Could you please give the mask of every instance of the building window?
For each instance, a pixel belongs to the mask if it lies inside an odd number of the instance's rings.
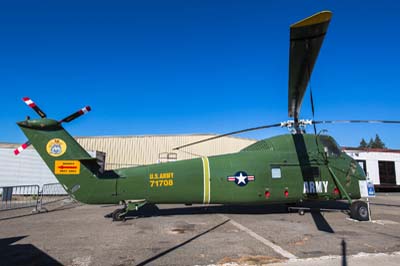
[[[177,153],[174,153],[164,152],[159,154],[159,160],[157,160],[161,163],[166,162],[176,161],[177,159]]]
[[[364,171],[365,175],[367,175],[367,173],[366,160],[356,160],[359,165]]]

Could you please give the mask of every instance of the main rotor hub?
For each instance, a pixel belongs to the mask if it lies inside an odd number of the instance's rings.
[[[293,134],[304,133],[307,126],[313,124],[313,120],[297,120],[299,121],[292,120],[288,120],[280,123],[280,127],[285,127]]]

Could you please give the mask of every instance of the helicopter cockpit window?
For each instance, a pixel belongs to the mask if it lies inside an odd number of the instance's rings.
[[[320,138],[321,142],[324,147],[325,152],[327,152],[328,156],[335,157],[336,157],[340,156],[341,152],[341,150],[338,145],[334,139],[328,136],[320,136]]]

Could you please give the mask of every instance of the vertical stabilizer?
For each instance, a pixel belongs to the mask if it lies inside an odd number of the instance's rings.
[[[108,182],[104,182],[99,186],[95,186],[101,182],[97,177],[99,167],[95,158],[91,157],[61,125],[58,121],[45,118],[34,120],[28,120],[17,123],[33,146],[45,162],[50,170],[64,187],[73,197],[82,202],[88,203],[92,203],[96,197],[95,192],[96,187],[99,189]],[[109,184],[111,189],[114,186]],[[110,195],[114,192],[111,190]]]

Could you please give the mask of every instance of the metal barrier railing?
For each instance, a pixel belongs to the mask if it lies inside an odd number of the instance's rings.
[[[38,208],[37,208],[39,211],[43,209],[46,209],[42,206],[44,205],[57,202],[69,198],[68,194],[64,188],[60,183],[51,183],[49,184],[44,184],[42,188],[42,190],[40,194],[40,198],[38,202]]]
[[[0,187],[0,191],[1,201],[0,210],[6,210],[23,208],[30,207],[34,207],[37,209],[39,199],[40,191],[40,187],[37,185],[22,185],[20,186],[14,186]]]
[[[49,184],[43,184],[41,191],[39,185],[30,185],[12,186],[0,187],[0,196],[1,200],[0,205],[0,211],[18,209],[30,207],[34,207],[33,212],[48,211],[44,206],[45,205],[68,199],[70,197],[64,188],[60,183],[51,183]]]

